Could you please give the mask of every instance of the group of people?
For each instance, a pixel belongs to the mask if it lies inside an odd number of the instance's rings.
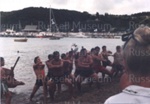
[[[71,99],[73,98],[74,92],[74,88],[76,88],[80,91],[82,91],[81,86],[82,81],[86,78],[91,79],[89,84],[95,82],[98,88],[100,85],[98,73],[101,72],[102,74],[102,79],[104,79],[106,74],[111,78],[112,78],[118,75],[122,75],[120,81],[120,85],[123,90],[121,93],[111,97],[106,100],[105,104],[125,103],[127,104],[132,103],[136,104],[149,103],[150,101],[150,64],[150,53],[149,55],[150,49],[150,28],[146,26],[147,27],[141,27],[135,30],[133,34],[129,36],[123,47],[120,46],[116,46],[116,51],[113,55],[111,51],[108,51],[106,46],[102,46],[102,50],[100,53],[100,47],[96,46],[89,51],[83,47],[79,52],[72,50],[66,53],[61,54],[57,51],[55,51],[51,54],[48,55],[48,59],[44,64],[41,60],[39,56],[35,57],[34,62],[33,69],[35,73],[36,77],[36,81],[32,92],[30,96],[31,102],[36,92],[40,86],[43,86],[44,100],[45,104],[47,101],[47,94],[51,95],[50,96],[51,100],[54,100],[56,89],[59,94],[62,90],[61,85],[64,84],[68,87]],[[4,60],[1,56],[0,61],[1,61],[1,68],[0,66],[1,73],[1,77],[0,77],[2,89],[1,90],[2,94],[6,96],[6,104],[10,104],[11,97],[11,93],[9,92],[8,87],[13,87],[9,85],[15,86],[24,84],[24,83],[16,80],[13,75],[11,70],[2,67],[4,64]],[[8,74],[13,80],[13,84],[9,84],[6,80]],[[114,57],[114,61],[112,63],[109,59],[109,55],[110,56]],[[45,67],[49,68],[48,69],[48,73],[45,75]],[[110,70],[107,69],[107,66],[112,66],[112,69]],[[73,68],[75,64],[75,71],[73,74]],[[7,72],[8,70],[9,74]]]
[[[61,85],[64,84],[69,88],[70,97],[72,98],[74,97],[73,95],[74,89],[76,86],[80,92],[81,90],[81,85],[82,81],[86,78],[91,78],[91,82],[90,83],[96,82],[98,89],[99,87],[99,80],[98,73],[101,72],[104,79],[106,73],[111,78],[116,75],[117,75],[119,71],[123,73],[123,66],[121,62],[122,60],[121,51],[121,47],[119,46],[116,47],[116,53],[113,55],[111,51],[107,51],[106,46],[102,46],[102,51],[100,54],[100,47],[96,46],[89,51],[87,51],[87,49],[83,47],[82,48],[79,52],[72,50],[66,53],[61,54],[57,51],[53,52],[53,54],[49,54],[48,56],[48,60],[44,64],[41,60],[39,56],[35,57],[34,60],[33,70],[34,70],[36,77],[36,81],[32,92],[30,96],[30,101],[32,101],[32,99],[37,91],[40,87],[41,86],[43,86],[44,101],[47,102],[47,94],[49,94],[53,102],[56,89],[59,94],[61,91]],[[1,66],[1,77],[0,79],[2,83],[1,84],[1,89],[2,93],[1,94],[6,96],[6,104],[10,104],[11,98],[11,92],[7,89],[9,88],[13,88],[19,85],[24,85],[24,83],[20,81],[18,81],[14,78],[14,74],[12,70],[14,68],[10,69],[7,69],[3,67],[5,63],[4,58],[0,56]],[[108,56],[112,56],[114,57],[114,62],[112,63],[108,58]],[[112,66],[112,70],[110,71],[105,67],[108,66]],[[45,68],[45,64],[48,69],[48,73],[46,75]],[[75,64],[75,71],[73,74],[73,67]]]
[[[72,50],[66,53],[62,53],[61,56],[58,51],[54,51],[53,54],[48,54],[48,59],[44,64],[41,60],[39,56],[35,57],[34,62],[33,68],[36,75],[36,82],[35,84],[32,92],[30,98],[31,101],[39,87],[43,85],[44,100],[46,101],[47,92],[49,92],[50,97],[53,102],[56,89],[59,94],[61,91],[61,85],[64,84],[68,87],[71,99],[72,98],[74,98],[73,94],[75,86],[80,92],[81,90],[81,85],[82,81],[86,78],[90,78],[90,83],[91,85],[94,81],[99,89],[100,83],[98,73],[101,72],[102,74],[102,78],[104,79],[106,73],[110,78],[111,78],[119,73],[123,73],[123,58],[121,54],[121,47],[119,46],[116,47],[116,51],[114,55],[113,55],[111,51],[107,51],[106,45],[102,47],[102,52],[100,52],[100,47],[96,46],[89,51],[85,48],[83,46],[80,52],[79,52]],[[114,58],[114,62],[111,62],[108,57],[109,56],[113,56]],[[48,71],[47,75],[45,75],[45,64],[48,69]],[[112,66],[112,70],[108,70],[106,66]],[[75,71],[73,74],[73,67],[75,64]]]

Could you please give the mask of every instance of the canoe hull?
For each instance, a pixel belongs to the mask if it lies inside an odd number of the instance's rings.
[[[27,39],[14,39],[14,42],[27,42]]]

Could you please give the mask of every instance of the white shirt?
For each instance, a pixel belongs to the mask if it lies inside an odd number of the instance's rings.
[[[104,104],[150,104],[150,88],[143,87],[134,85],[131,85],[129,86],[122,91],[122,92],[107,99]]]

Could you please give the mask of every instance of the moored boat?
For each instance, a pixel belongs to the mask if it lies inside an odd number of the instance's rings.
[[[14,39],[14,42],[27,42],[27,39],[25,38],[23,39]]]

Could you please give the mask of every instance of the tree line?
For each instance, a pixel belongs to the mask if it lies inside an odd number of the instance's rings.
[[[60,30],[59,31],[67,32],[72,31],[78,32],[76,31],[93,32],[109,32],[126,31],[130,31],[136,28],[140,25],[142,24],[146,25],[150,25],[150,12],[146,12],[138,13],[130,15],[116,15],[105,13],[106,14],[101,14],[97,12],[95,14],[91,14],[85,11],[83,12],[74,11],[70,10],[58,9],[51,9],[52,13],[51,16],[52,18],[50,22],[50,8],[46,8],[40,7],[39,8],[35,7],[28,7],[30,8],[25,8],[21,10],[14,11],[8,12],[1,12],[1,20],[2,28],[3,30],[7,28],[15,28],[15,30],[19,31],[23,29],[27,25],[37,25],[40,30],[46,31],[47,28],[49,28],[51,22],[53,28],[57,28],[56,27]],[[55,30],[57,29],[53,29],[51,30]]]

